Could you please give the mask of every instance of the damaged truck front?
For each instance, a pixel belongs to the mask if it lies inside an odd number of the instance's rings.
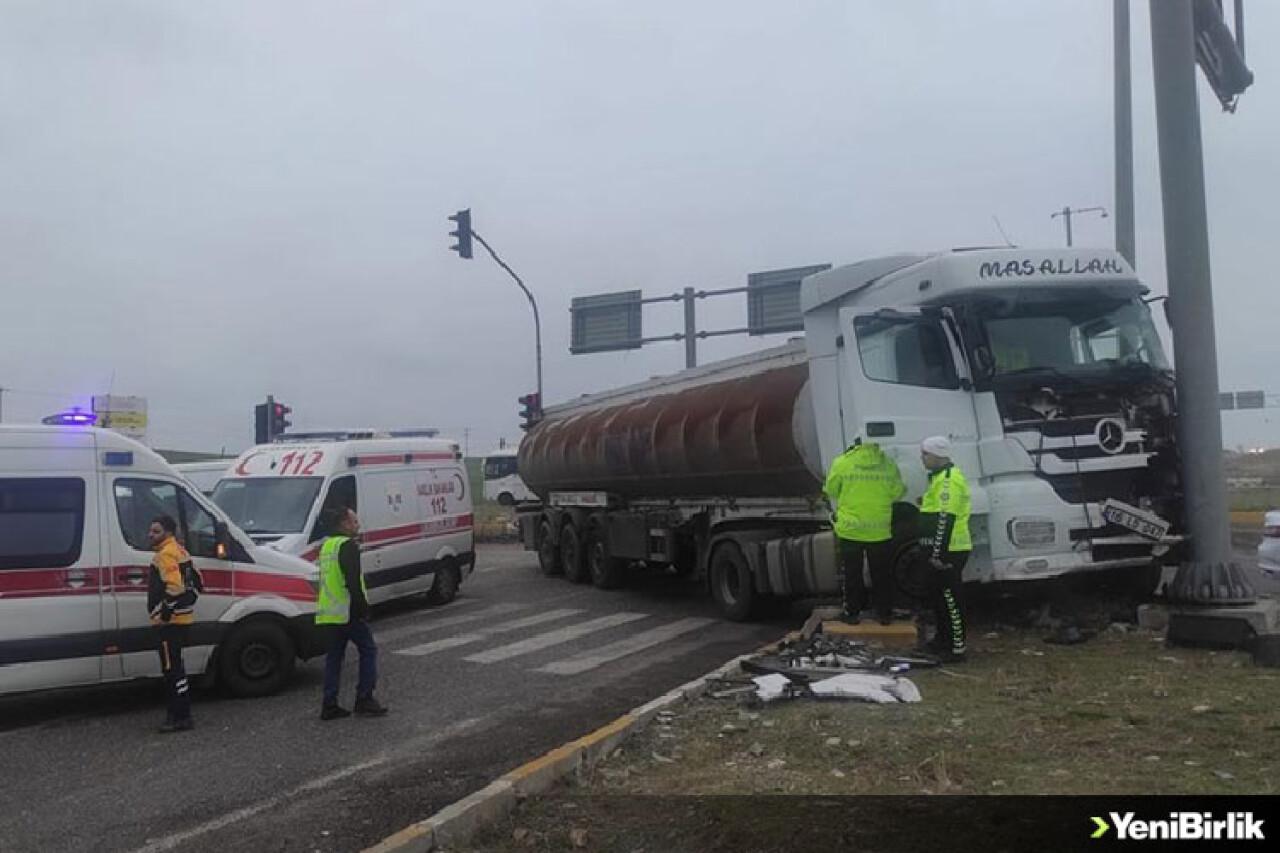
[[[1107,251],[990,249],[878,258],[812,275],[801,284],[804,340],[550,407],[520,447],[519,473],[543,502],[520,513],[523,542],[538,553],[543,572],[615,587],[635,562],[701,576],[726,617],[743,620],[770,599],[829,595],[839,590],[836,551],[821,487],[824,470],[857,438],[878,443],[897,460],[913,502],[925,489],[918,444],[929,435],[949,435],[955,460],[972,482],[974,551],[965,580],[986,583],[1026,581],[1103,571],[1139,595],[1153,591],[1163,564],[1176,562],[1184,543],[1173,380],[1140,283],[1121,257]],[[912,532],[905,524],[898,550],[905,570]]]

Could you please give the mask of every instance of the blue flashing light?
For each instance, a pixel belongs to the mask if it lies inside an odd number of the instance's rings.
[[[71,411],[62,412],[42,418],[42,423],[46,425],[79,426],[92,426],[96,424],[98,418],[97,414],[84,412],[74,407]]]
[[[132,466],[134,461],[134,455],[132,451],[105,451],[103,461],[104,466],[116,466],[123,467]]]

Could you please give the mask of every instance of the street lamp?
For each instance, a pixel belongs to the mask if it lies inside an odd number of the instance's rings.
[[[1066,242],[1068,247],[1073,246],[1072,216],[1083,213],[1098,212],[1102,218],[1107,218],[1107,212],[1105,208],[1100,206],[1073,209],[1068,206],[1064,206],[1060,211],[1051,214],[1051,218],[1063,217],[1065,222],[1066,236]]]

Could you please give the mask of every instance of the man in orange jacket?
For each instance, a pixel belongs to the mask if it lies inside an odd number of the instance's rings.
[[[173,517],[163,514],[153,519],[148,530],[148,541],[156,553],[152,561],[148,591],[148,606],[152,624],[156,626],[160,642],[159,651],[167,698],[167,718],[160,728],[161,733],[187,731],[193,728],[190,706],[189,684],[182,655],[188,631],[193,621],[193,608],[197,595],[188,582],[194,573],[190,556],[175,537],[177,525]]]

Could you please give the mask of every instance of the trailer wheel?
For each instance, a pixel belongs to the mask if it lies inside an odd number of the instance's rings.
[[[540,569],[544,575],[549,576],[559,575],[562,570],[560,559],[560,550],[553,542],[551,522],[544,518],[539,525],[537,535],[537,550]]]
[[[730,541],[720,542],[711,555],[708,574],[712,596],[718,606],[723,617],[731,621],[747,621],[752,615],[759,598],[755,593],[749,565],[737,543]]]
[[[627,564],[625,560],[614,557],[609,553],[603,523],[594,520],[589,526],[585,544],[586,559],[591,579],[594,585],[601,589],[613,589],[619,587],[625,579]]]
[[[583,583],[589,580],[590,576],[584,558],[584,552],[583,541],[576,525],[572,522],[567,522],[562,529],[560,537],[560,561],[564,577],[572,583]]]

